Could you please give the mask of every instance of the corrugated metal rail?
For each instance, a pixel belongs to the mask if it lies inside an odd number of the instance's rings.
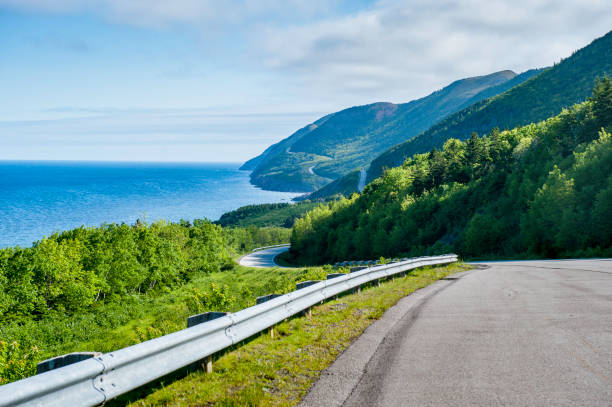
[[[457,256],[453,254],[440,256],[415,258],[389,264],[375,266],[314,284],[226,316],[135,345],[5,385],[0,387],[0,406],[68,406],[73,407],[98,405],[211,355],[265,330],[270,327],[323,301],[367,283],[408,271],[423,266],[449,264],[457,261]]]

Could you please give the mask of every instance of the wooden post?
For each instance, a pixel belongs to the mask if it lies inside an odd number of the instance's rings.
[[[274,326],[270,327],[269,334],[270,332],[270,336],[273,340],[274,336],[274,327],[272,327]]]
[[[202,367],[204,371],[205,370],[206,373],[209,374],[213,372],[213,359],[212,355],[208,355],[210,356],[207,356],[204,363],[202,363]]]

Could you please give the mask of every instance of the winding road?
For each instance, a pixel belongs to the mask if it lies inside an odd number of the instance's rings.
[[[476,263],[477,268],[437,282],[403,299],[373,324],[323,373],[302,402],[304,406],[612,406],[612,260],[571,260],[567,261],[527,261]]]
[[[332,182],[334,181],[333,179],[322,176],[314,172],[314,167],[315,169],[316,165],[317,164],[313,165],[308,168],[308,172],[312,175],[314,175],[328,182]]]
[[[286,246],[269,248],[252,252],[239,258],[238,263],[243,266],[260,268],[283,267],[279,265],[274,261],[275,257],[284,252],[289,250],[289,245]]]

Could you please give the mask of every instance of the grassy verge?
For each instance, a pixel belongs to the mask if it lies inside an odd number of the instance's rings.
[[[52,314],[40,320],[28,320],[16,321],[0,325],[0,340],[9,343],[16,342],[24,349],[37,348],[38,352],[32,356],[36,362],[55,356],[76,351],[92,351],[109,352],[185,328],[187,316],[212,310],[233,312],[255,304],[256,296],[272,293],[284,293],[295,290],[295,282],[313,279],[324,279],[327,273],[331,271],[330,267],[318,267],[287,269],[272,268],[268,269],[259,269],[236,266],[231,270],[201,275],[183,285],[155,296],[131,295],[116,303],[103,304],[90,311],[69,316]],[[32,366],[25,375],[34,374]]]
[[[276,326],[274,339],[263,333],[240,347],[219,356],[214,365],[214,372],[210,375],[200,371],[193,372],[182,379],[166,385],[158,383],[145,398],[132,402],[131,406],[197,406],[208,405],[231,406],[255,406],[260,405],[289,406],[297,404],[325,368],[376,319],[380,318],[385,311],[405,296],[446,276],[470,268],[462,263],[444,267],[427,268],[416,270],[405,277],[386,282],[379,287],[374,286],[355,294],[347,295],[313,308],[311,318],[303,317],[292,318]]]

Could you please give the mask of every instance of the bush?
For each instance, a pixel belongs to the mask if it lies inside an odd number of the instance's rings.
[[[36,370],[35,354],[39,352],[35,346],[29,349],[22,349],[17,342],[8,343],[4,341],[0,341],[0,385],[25,378],[34,374]]]

